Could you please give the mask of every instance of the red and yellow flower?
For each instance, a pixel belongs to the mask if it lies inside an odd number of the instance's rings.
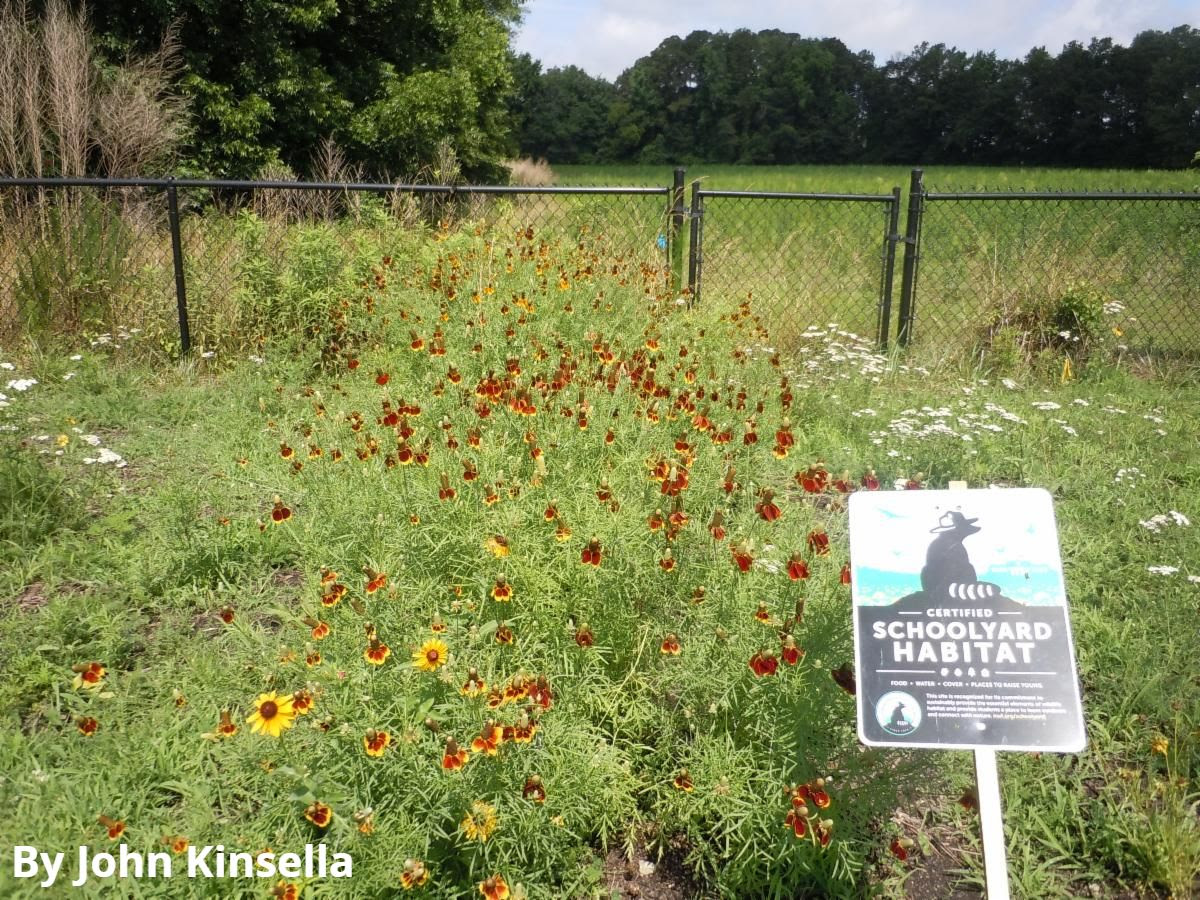
[[[683,768],[676,775],[673,780],[673,784],[675,788],[681,791],[689,793],[694,792],[694,782],[687,768]]]
[[[778,659],[773,652],[767,651],[758,651],[749,659],[749,667],[756,677],[762,677],[775,675],[778,667]]]
[[[407,890],[423,886],[428,882],[430,876],[428,870],[422,861],[409,858],[404,861],[404,868],[400,877],[402,887]]]
[[[581,562],[586,565],[591,565],[594,567],[599,567],[601,563],[602,555],[601,543],[597,537],[592,537],[581,553]]]
[[[448,738],[446,744],[442,758],[441,764],[443,769],[447,771],[452,771],[463,768],[469,759],[469,752],[465,749],[460,748],[453,738]]]
[[[509,887],[502,875],[494,874],[478,884],[478,888],[482,896],[487,900],[509,900],[511,893]]]
[[[498,602],[510,602],[513,595],[512,586],[508,583],[505,575],[502,574],[497,576],[490,592],[491,597]]]
[[[119,840],[125,831],[126,827],[124,820],[115,820],[105,815],[99,815],[98,820],[99,824],[106,828],[108,836],[110,840]]]
[[[100,687],[106,674],[106,669],[99,661],[72,665],[72,671],[76,673],[72,685],[77,689],[93,690]]]
[[[305,818],[317,828],[322,830],[328,827],[332,820],[333,812],[329,806],[319,801],[313,801],[306,809],[304,814]]]
[[[234,736],[238,730],[232,719],[230,710],[226,708],[221,710],[219,722],[216,733],[220,738],[230,738]]]
[[[472,752],[481,753],[491,756],[497,755],[499,746],[503,743],[503,732],[500,726],[493,720],[488,720],[479,736],[473,739],[471,746]]]
[[[383,665],[391,654],[390,648],[376,636],[371,636],[363,655],[365,660],[372,665],[378,666]]]
[[[364,749],[368,756],[375,757],[382,757],[391,742],[391,735],[386,731],[368,729],[364,736],[363,741]]]
[[[542,780],[540,776],[536,774],[531,774],[526,780],[522,790],[522,794],[524,798],[540,805],[545,803],[546,797],[546,791]]]
[[[672,632],[666,635],[663,639],[660,646],[661,654],[677,656],[681,654],[681,644],[676,634]]]

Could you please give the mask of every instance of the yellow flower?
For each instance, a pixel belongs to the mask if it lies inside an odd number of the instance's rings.
[[[1157,736],[1152,739],[1150,746],[1153,753],[1160,754],[1166,756],[1168,750],[1169,744],[1166,738],[1161,736]]]
[[[59,434],[56,439],[56,447],[62,448],[66,446],[69,442],[69,436],[66,434]]]
[[[418,649],[412,655],[414,665],[424,671],[435,671],[447,662],[448,647],[442,640],[432,639],[427,641]]]
[[[468,839],[484,842],[490,837],[497,825],[497,817],[495,808],[483,801],[476,801],[472,803],[471,811],[466,814],[460,826]]]
[[[293,705],[293,695],[278,695],[274,692],[260,694],[255,703],[255,710],[246,720],[254,732],[278,738],[282,732],[293,725],[296,715]]]

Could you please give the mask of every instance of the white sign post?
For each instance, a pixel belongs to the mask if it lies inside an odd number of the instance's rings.
[[[954,482],[950,491],[858,492],[849,503],[859,737],[865,745],[974,750],[988,896],[994,900],[1009,897],[996,751],[1080,752],[1086,739],[1051,496],[1041,489],[973,490]]]

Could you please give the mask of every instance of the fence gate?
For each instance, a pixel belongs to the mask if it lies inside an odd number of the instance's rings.
[[[707,295],[728,300],[751,297],[774,321],[773,332],[784,342],[811,325],[832,323],[862,336],[873,336],[882,349],[888,345],[901,191],[897,186],[890,194],[839,194],[704,190],[697,180],[691,184],[688,284],[694,303]]]

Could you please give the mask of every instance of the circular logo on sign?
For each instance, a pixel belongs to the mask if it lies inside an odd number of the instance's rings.
[[[922,710],[917,700],[907,692],[895,691],[884,694],[875,704],[875,713],[878,724],[886,731],[895,735],[906,735],[915,731],[922,721]]]

